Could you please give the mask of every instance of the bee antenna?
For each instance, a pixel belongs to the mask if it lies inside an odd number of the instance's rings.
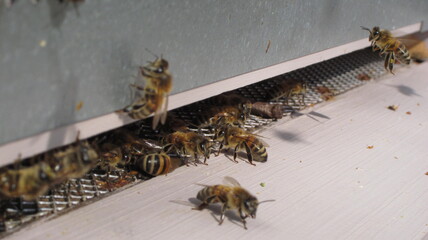
[[[361,26],[360,26],[363,30],[366,30],[370,32],[372,31],[368,28]]]
[[[146,51],[151,54],[157,58],[159,58],[157,55],[152,52],[147,48],[145,48]],[[162,55],[161,56],[162,58]]]
[[[271,200],[266,200],[259,202],[259,204],[269,202],[273,202],[277,200],[274,199],[269,199]]]

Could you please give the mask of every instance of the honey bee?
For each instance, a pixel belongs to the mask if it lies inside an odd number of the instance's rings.
[[[273,98],[273,100],[278,100],[279,98],[286,97],[288,105],[290,100],[294,103],[296,104],[295,99],[294,101],[293,97],[297,97],[298,99],[298,104],[304,106],[306,105],[304,99],[305,95],[307,91],[307,85],[305,82],[297,80],[298,79],[286,79],[276,86],[276,87],[271,94]]]
[[[205,187],[197,193],[197,197],[202,203],[197,207],[192,210],[202,210],[212,203],[219,203],[223,204],[221,210],[221,214],[219,224],[220,226],[223,222],[225,217],[226,210],[232,210],[236,209],[239,213],[241,219],[243,223],[245,229],[247,230],[246,223],[246,218],[250,216],[252,218],[256,218],[256,213],[259,203],[256,197],[249,193],[246,189],[242,188],[238,181],[231,177],[225,177],[224,180],[225,185],[215,185],[211,186],[203,185]]]
[[[46,193],[51,185],[51,183],[55,180],[56,176],[53,169],[45,162],[41,162],[32,166],[19,169],[6,169],[0,173],[0,191],[3,196],[10,198],[17,198],[21,197],[25,200],[35,200],[39,196]]]
[[[26,200],[33,200],[48,191],[50,187],[63,182],[68,179],[81,177],[96,165],[98,161],[98,153],[90,145],[87,141],[80,141],[77,136],[77,143],[73,146],[68,147],[64,150],[45,154],[42,159],[30,166],[22,167],[15,167],[15,169],[5,169],[0,174],[0,191],[4,196],[12,198],[21,197]]]
[[[165,147],[169,147],[168,152],[173,148],[180,156],[185,156],[189,154],[194,157],[195,162],[199,162],[199,155],[204,155],[204,164],[206,164],[206,160],[209,159],[211,151],[212,143],[208,138],[204,136],[194,132],[186,131],[188,132],[180,131],[175,132],[167,135],[163,138],[162,142]]]
[[[246,111],[244,110],[250,111],[251,109],[251,101],[245,97],[233,92],[226,92],[211,98],[206,101],[207,104],[212,105],[219,106],[217,105],[226,106],[232,106],[239,107],[240,109]]]
[[[151,149],[155,148],[155,145],[137,137],[129,131],[121,129],[114,131],[107,142],[102,144],[101,150],[102,152],[101,157],[100,168],[109,172],[112,170],[115,170],[124,166],[132,162],[134,156],[141,156],[147,154]]]
[[[180,166],[181,161],[177,158],[170,157],[170,156],[163,152],[159,152],[161,153],[153,153],[145,155],[142,159],[143,160],[135,160],[134,163],[139,169],[148,174],[152,176],[165,175],[171,172],[179,166]]]
[[[368,28],[361,26],[362,29],[369,31],[370,35],[369,36],[369,41],[371,41],[372,48],[373,52],[379,50],[381,55],[385,55],[385,61],[384,66],[386,70],[393,74],[393,65],[398,61],[404,64],[410,64],[411,58],[409,53],[405,45],[401,41],[396,38],[392,36],[391,32],[387,30],[381,29],[377,26],[376,26],[371,30]]]
[[[202,124],[203,127],[209,125],[216,127],[220,125],[228,124],[234,126],[243,126],[245,122],[249,115],[249,111],[246,109],[243,111],[237,107],[231,106],[211,106],[208,110],[204,112],[200,115],[201,117],[200,122],[205,122],[205,124]]]
[[[132,86],[141,91],[141,97],[136,99],[134,102],[119,112],[123,112],[128,113],[129,116],[134,119],[144,119],[154,113],[152,125],[153,129],[155,129],[160,121],[163,125],[165,123],[167,115],[168,95],[172,88],[172,77],[168,69],[168,62],[161,57],[157,57],[155,61],[150,63],[146,66],[140,67],[140,74],[145,81],[145,85],[144,88],[133,84]]]
[[[252,161],[266,162],[268,158],[268,155],[265,147],[268,147],[268,144],[256,137],[256,135],[249,133],[241,128],[230,126],[224,126],[218,130],[215,135],[215,138],[220,144],[217,155],[219,154],[223,147],[228,148],[234,148],[234,155],[233,160],[236,162],[237,153],[239,150],[244,148],[247,154],[248,161],[251,165],[255,165]]]
[[[63,180],[81,177],[95,167],[98,162],[99,158],[97,151],[86,141],[81,141],[77,138],[77,143],[73,146],[71,146],[62,151],[53,152],[51,156],[48,161],[50,163],[54,163],[54,168],[56,176],[53,185],[62,182]]]

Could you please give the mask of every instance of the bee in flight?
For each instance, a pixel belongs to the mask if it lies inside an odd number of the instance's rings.
[[[9,198],[17,198],[21,197],[25,200],[33,200],[37,199],[37,197],[46,193],[51,185],[52,182],[55,181],[56,176],[53,169],[45,162],[39,162],[41,163],[32,166],[19,169],[9,169],[5,170],[0,173],[0,192],[2,196]]]
[[[376,26],[371,30],[368,28],[361,26],[362,29],[369,31],[370,35],[369,36],[369,40],[371,43],[373,51],[379,50],[381,55],[385,55],[385,61],[384,65],[385,69],[393,74],[393,65],[398,61],[406,65],[410,64],[411,58],[410,54],[405,45],[401,41],[396,38],[392,36],[391,32],[387,30],[381,29],[377,26]]]
[[[161,57],[157,57],[154,62],[149,62],[149,64],[140,68],[139,74],[145,81],[145,86],[143,87],[136,85],[131,85],[141,92],[138,94],[142,95],[131,104],[118,112],[126,112],[132,119],[144,119],[154,113],[152,126],[154,130],[160,121],[163,125],[165,123],[167,115],[168,95],[172,88],[172,77],[168,69],[169,65],[167,61]]]
[[[226,125],[216,131],[215,138],[220,144],[217,155],[224,148],[234,148],[234,156],[233,160],[236,162],[237,153],[239,150],[244,148],[247,154],[247,157],[250,164],[255,165],[252,160],[260,162],[266,162],[268,158],[266,147],[268,147],[268,144],[256,137],[256,135],[250,133],[240,128]]]
[[[202,203],[197,207],[193,208],[193,210],[202,210],[212,203],[222,203],[221,214],[219,224],[220,226],[223,222],[225,217],[226,210],[232,210],[236,209],[239,213],[241,219],[243,223],[245,229],[247,229],[246,224],[246,218],[250,216],[252,218],[256,218],[256,213],[259,203],[256,197],[251,194],[246,190],[242,188],[238,181],[231,177],[226,176],[223,181],[225,185],[215,185],[211,186],[205,185],[201,185],[205,187],[197,193],[197,197]]]

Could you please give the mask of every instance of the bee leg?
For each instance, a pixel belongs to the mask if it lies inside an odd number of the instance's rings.
[[[393,66],[395,62],[395,54],[396,53],[392,52],[389,54],[391,55],[389,61],[388,68],[392,74],[394,74],[392,70],[393,70]]]
[[[237,159],[236,161],[237,155],[237,151],[238,153],[239,148],[242,143],[238,143],[240,144],[237,144],[234,150],[234,157],[233,158],[234,162],[238,163]]]
[[[241,219],[243,223],[245,231],[246,230],[248,230],[246,226],[246,220],[245,220],[247,217],[247,215],[243,213],[241,208],[240,207],[239,211]]]
[[[207,207],[209,204],[205,202],[202,203],[197,207],[192,208],[192,210],[196,210],[200,211]]]
[[[225,217],[225,212],[227,208],[227,206],[228,205],[224,204],[222,206],[220,219],[219,224],[220,226],[223,222]]]
[[[246,149],[247,155],[248,160],[251,165],[255,166],[257,165],[252,162],[253,160],[253,158],[252,153],[250,148],[246,142],[244,142],[244,145]]]
[[[395,62],[395,57],[393,52],[391,52],[387,54],[385,58],[384,66],[386,70],[393,74],[395,74],[391,71],[393,70],[393,65]]]
[[[207,207],[209,204],[210,203],[214,201],[216,197],[215,195],[211,196],[210,196],[205,199],[198,207],[192,208],[192,210],[198,210],[200,211]]]
[[[130,86],[137,89],[137,90],[144,91],[144,87],[134,84],[130,84]]]
[[[220,143],[220,145],[218,149],[219,150],[214,153],[214,154],[216,157],[220,155],[220,151],[221,151],[223,147],[223,143],[224,142]]]

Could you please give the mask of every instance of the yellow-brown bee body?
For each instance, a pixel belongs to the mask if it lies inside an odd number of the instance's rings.
[[[37,164],[32,166],[19,169],[8,169],[0,173],[0,191],[3,196],[10,198],[16,198],[21,197],[25,200],[34,200],[39,196],[46,193],[54,180],[55,180],[56,176],[53,170],[49,165],[44,162],[41,162]]]
[[[206,123],[201,125],[206,126],[210,125],[215,127],[225,124],[235,126],[243,126],[246,120],[249,115],[249,112],[245,112],[237,107],[233,106],[212,106],[200,115],[201,118],[199,122]]]
[[[287,100],[287,104],[289,104],[290,100],[294,102],[292,103],[296,103],[293,98],[293,97],[297,97],[298,98],[298,102],[297,103],[303,106],[305,105],[305,100],[304,102],[305,95],[307,92],[307,86],[305,82],[295,79],[284,79],[281,83],[276,86],[276,88],[272,90],[271,95],[274,100],[278,100],[280,98],[285,97]]]
[[[52,153],[52,160],[58,163],[54,168],[57,176],[56,180],[58,184],[59,183],[66,179],[78,178],[83,176],[85,174],[90,170],[95,167],[98,162],[98,153],[90,145],[87,141],[78,142],[75,146],[69,147],[62,151]]]
[[[163,124],[165,123],[167,114],[168,96],[172,88],[172,77],[168,69],[168,63],[165,59],[158,57],[155,61],[146,66],[140,68],[140,73],[143,79],[145,79],[145,84],[144,88],[136,86],[137,89],[142,90],[142,96],[134,101],[133,103],[121,111],[128,113],[129,116],[134,119],[143,119],[149,117],[153,112],[154,114],[152,127],[154,128],[158,125],[159,121]]]
[[[141,170],[150,175],[155,176],[162,175],[166,174],[165,175],[173,170],[172,162],[170,156],[164,153],[151,153],[153,154],[148,154],[143,157],[141,161],[137,160],[135,161],[135,165]]]
[[[379,50],[381,55],[385,55],[385,61],[384,66],[387,71],[393,73],[393,65],[398,61],[404,64],[410,64],[411,58],[410,54],[405,45],[401,41],[396,38],[392,36],[391,32],[387,30],[381,29],[377,25],[371,30],[367,28],[363,27],[361,28],[370,32],[369,39],[371,43],[373,51]]]
[[[224,148],[234,148],[234,161],[236,161],[237,153],[240,149],[245,149],[249,163],[253,165],[253,160],[260,162],[267,162],[268,156],[265,145],[267,145],[254,135],[244,130],[237,127],[229,126],[224,126],[218,130],[216,134],[215,139],[220,142],[219,152]]]
[[[193,156],[195,161],[197,162],[200,155],[204,156],[204,163],[206,163],[206,159],[209,159],[209,154],[210,156],[212,143],[208,138],[194,132],[186,131],[188,132],[178,131],[175,132],[170,134],[164,137],[162,142],[165,146],[169,146],[169,149],[175,149],[179,155],[186,156],[184,155],[189,155]]]
[[[222,207],[219,225],[222,224],[224,219],[226,210],[237,210],[239,214],[244,225],[244,228],[247,229],[246,224],[246,218],[250,216],[255,219],[257,210],[259,203],[256,197],[251,194],[246,190],[240,186],[238,182],[234,179],[230,177],[225,177],[225,182],[230,185],[220,185],[206,186],[198,192],[197,197],[202,203],[197,207],[193,209],[198,210],[202,210],[210,204],[215,203],[219,203],[223,204]]]

